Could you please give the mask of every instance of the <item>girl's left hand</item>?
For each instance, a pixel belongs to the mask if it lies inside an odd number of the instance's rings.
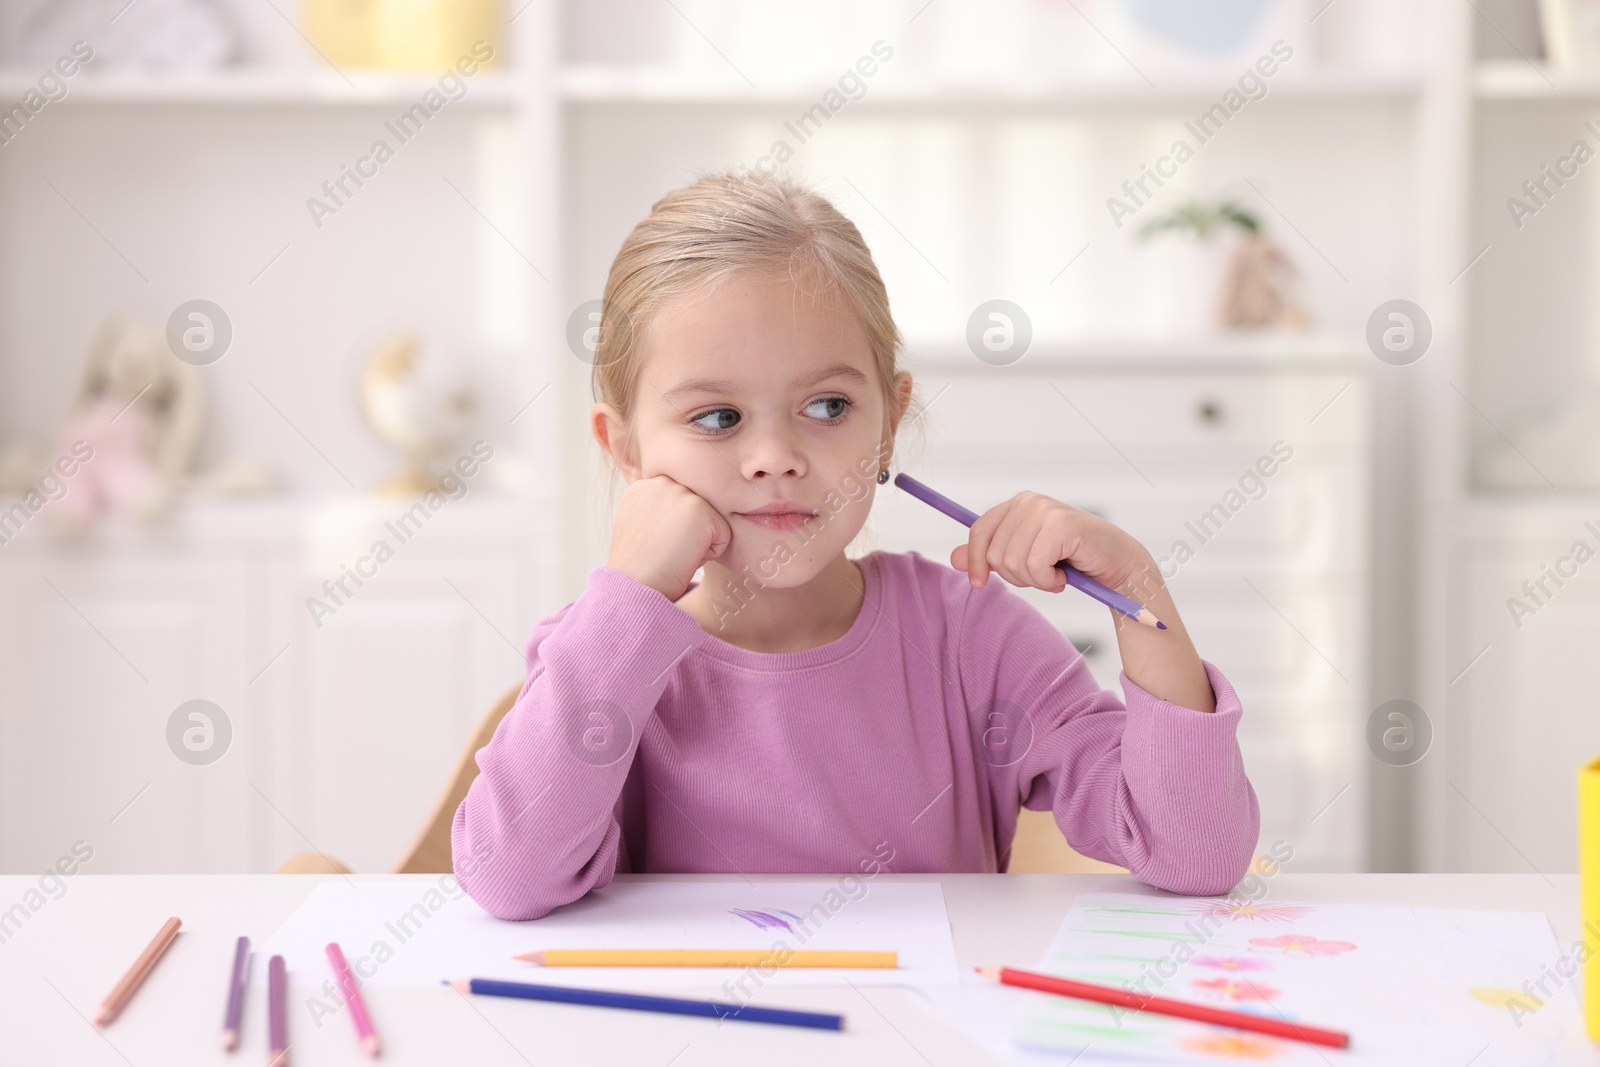
[[[1112,589],[1120,589],[1135,577],[1147,581],[1156,570],[1151,556],[1137,540],[1108,521],[1035,492],[1024,491],[983,513],[970,529],[968,543],[956,547],[950,556],[953,568],[968,571],[972,586],[983,587],[991,569],[1013,585],[1059,592],[1066,588],[1066,574],[1054,564],[1061,560]]]

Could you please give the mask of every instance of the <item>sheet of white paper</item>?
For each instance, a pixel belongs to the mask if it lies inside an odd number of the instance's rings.
[[[1578,950],[1557,943],[1543,914],[1531,913],[1140,896],[1128,894],[1080,894],[1036,970],[1346,1032],[1352,1047],[1340,1050],[1022,990],[1006,989],[1008,1008],[997,990],[965,986],[924,992],[956,1022],[1019,1064],[1265,1061],[1286,1065],[1453,1064],[1487,1067],[1600,1063],[1600,1056],[1585,1037],[1572,971]]]
[[[855,900],[833,882],[616,882],[533,922],[506,922],[490,916],[446,878],[439,883],[330,881],[320,884],[297,910],[255,953],[259,961],[281,953],[295,982],[314,985],[331,976],[324,946],[336,940],[365,985],[436,985],[443,979],[482,977],[599,988],[728,987],[747,1001],[755,990],[820,984],[924,985],[957,983],[957,967],[942,889],[938,883],[856,882]],[[898,969],[779,969],[770,975],[733,968],[545,968],[512,959],[513,955],[549,948],[771,948],[781,941],[792,949],[897,951]],[[253,984],[265,983],[265,965],[252,966]]]

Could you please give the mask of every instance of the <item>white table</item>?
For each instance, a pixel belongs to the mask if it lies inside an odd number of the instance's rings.
[[[60,899],[49,901],[0,944],[0,1063],[96,1065],[264,1064],[266,1011],[256,999],[247,1008],[239,1051],[229,1056],[216,1046],[234,942],[243,933],[259,947],[324,876],[73,876]],[[712,1064],[951,1067],[997,1062],[960,1032],[940,1022],[909,989],[843,987],[780,990],[752,1001],[844,1013],[845,1032],[815,1031],[490,998],[464,998],[448,988],[369,987],[364,993],[385,1046],[381,1064],[440,1065],[626,1064],[630,1067],[699,1067]],[[1122,874],[1081,875],[879,875],[884,880],[942,882],[959,965],[1037,962],[1078,891],[1157,892]],[[1579,937],[1578,885],[1576,875],[1281,875],[1270,879],[1269,899],[1543,911],[1565,943]],[[292,1065],[362,1063],[348,1018],[334,1017],[315,1030],[299,1007],[316,990],[309,986],[290,988]],[[101,1032],[86,1019],[169,914],[183,918],[183,932],[120,1018]],[[0,909],[8,909],[38,883],[36,877],[2,876]],[[629,880],[726,880],[726,875],[623,876]],[[368,876],[428,883],[438,876],[417,876]]]

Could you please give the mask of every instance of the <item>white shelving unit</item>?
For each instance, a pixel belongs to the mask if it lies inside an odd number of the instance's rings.
[[[944,112],[1000,107],[1010,109],[1031,107],[1054,114],[1080,106],[1168,107],[1207,104],[1218,95],[1218,79],[1190,76],[1152,86],[1136,80],[1087,77],[1064,68],[1041,76],[1025,76],[1004,80],[956,80],[917,75],[895,81],[880,92],[869,92],[856,102],[865,108],[936,108]],[[817,78],[789,77],[752,87],[725,72],[702,67],[686,70],[675,64],[620,64],[582,63],[565,66],[560,82],[563,99],[573,103],[704,104],[809,104],[819,91]],[[1417,76],[1402,72],[1329,72],[1303,76],[1273,88],[1275,95],[1298,101],[1348,101],[1352,99],[1406,99],[1421,88]]]
[[[477,719],[523,672],[520,647],[536,620],[559,606],[557,506],[564,492],[555,397],[559,237],[552,5],[533,3],[496,44],[503,62],[464,79],[466,88],[401,145],[384,126],[438,86],[438,75],[328,70],[268,5],[239,6],[251,43],[249,63],[210,74],[138,74],[90,64],[0,149],[0,440],[46,445],[75,386],[87,342],[106,313],[129,309],[162,323],[180,302],[199,297],[219,303],[233,324],[233,347],[202,372],[212,407],[202,449],[207,464],[247,455],[267,461],[284,476],[285,492],[257,498],[191,498],[155,530],[114,521],[78,541],[51,538],[38,520],[0,549],[0,870],[34,871],[66,841],[89,839],[101,871],[270,871],[290,853],[316,848],[365,870],[386,870],[409,842]],[[399,464],[364,427],[355,401],[358,366],[375,345],[399,329],[415,330],[470,363],[483,401],[476,433],[496,449],[464,499],[451,501],[404,545],[387,529],[411,504],[366,493]],[[191,767],[167,751],[167,717],[191,698],[215,701],[232,722],[232,745],[217,763]],[[319,225],[306,203],[381,137],[396,155]],[[396,553],[330,617],[314,618],[307,608],[383,537]],[[0,73],[0,102],[15,100],[38,80],[33,64],[9,63]],[[11,55],[19,4],[0,5],[0,50]]]
[[[1568,71],[1551,68],[1541,62],[1502,60],[1481,60],[1474,65],[1473,90],[1479,101],[1523,101],[1588,100],[1600,95],[1600,72]]]
[[[1409,798],[1397,797],[1394,816],[1412,825],[1414,862],[1423,870],[1571,872],[1576,866],[1576,769],[1600,750],[1600,722],[1587,705],[1593,687],[1596,576],[1585,566],[1558,585],[1544,577],[1581,538],[1600,548],[1585,524],[1600,514],[1600,492],[1568,452],[1528,433],[1529,421],[1595,389],[1595,192],[1586,166],[1518,226],[1507,203],[1581,139],[1597,150],[1600,140],[1584,126],[1600,88],[1596,72],[1554,70],[1545,65],[1531,4],[1497,4],[1476,12],[1444,4],[1434,15],[1425,202],[1437,256],[1424,303],[1435,318],[1437,350],[1416,367],[1417,458],[1413,486],[1421,505],[1414,546],[1419,600],[1409,613],[1417,636],[1419,701],[1434,715],[1435,743]],[[1530,597],[1523,583],[1543,580],[1545,590]],[[1518,619],[1512,600],[1538,609]]]
[[[293,70],[261,70],[230,67],[214,72],[165,75],[127,72],[99,73],[88,67],[68,84],[68,94],[62,103],[90,103],[136,107],[165,103],[169,104],[353,106],[408,106],[437,84],[436,77],[355,70],[342,73]],[[511,107],[518,102],[518,84],[509,74],[486,71],[474,75],[468,84],[469,91],[452,105]],[[0,70],[0,98],[12,100],[37,87],[38,74],[30,69],[10,66]]]

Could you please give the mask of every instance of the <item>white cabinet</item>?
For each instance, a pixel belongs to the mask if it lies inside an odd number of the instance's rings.
[[[0,867],[20,873],[44,866],[80,837],[95,847],[94,869],[109,872],[234,872],[271,870],[290,853],[316,848],[361,870],[387,870],[420,827],[464,741],[495,698],[523,675],[520,647],[536,619],[538,575],[531,561],[545,534],[528,508],[503,499],[452,502],[380,566],[360,564],[373,574],[318,621],[306,604],[361,557],[400,505],[380,502],[311,506],[293,503],[185,511],[167,531],[108,530],[77,545],[60,544],[30,531],[0,553]],[[168,719],[180,703],[209,699],[226,715],[232,735],[224,756],[203,766],[182,761],[168,745]]]
[[[316,848],[360,870],[386,869],[396,861],[425,820],[462,745],[497,696],[524,675],[522,646],[532,628],[517,600],[529,593],[517,542],[528,534],[515,528],[501,530],[426,531],[450,536],[442,547],[405,547],[333,614],[313,623],[307,601],[327,598],[320,587],[330,573],[305,560],[284,565],[274,577],[274,647],[288,649],[264,679],[286,740],[275,748],[273,801],[281,811],[272,822],[269,851],[274,861],[293,851]]]
[[[89,546],[34,552],[20,539],[6,547],[0,571],[0,751],[0,868],[10,872],[41,870],[80,837],[94,849],[93,871],[153,872],[244,869],[248,841],[239,833],[249,801],[244,770],[253,756],[251,731],[245,729],[248,575],[238,561],[207,556],[185,559],[178,544],[157,540],[108,555]],[[179,704],[192,699],[208,699],[228,710],[235,730],[229,753],[218,763],[196,767],[177,760],[167,746],[167,721]]]
[[[555,440],[565,307],[557,307],[558,249],[553,5],[519,2],[518,19],[494,38],[504,63],[483,72],[333,218],[308,218],[307,197],[386,132],[382,124],[437,88],[437,72],[332,71],[299,34],[294,3],[243,21],[245,64],[216,71],[123,70],[86,74],[1,159],[0,448],[52,439],[96,325],[113,309],[164,323],[182,301],[212,299],[231,321],[232,347],[200,371],[209,399],[199,470],[254,459],[279,473],[290,494],[270,501],[191,499],[162,531],[108,527],[74,547],[45,537],[38,521],[0,548],[0,872],[39,870],[80,837],[96,848],[90,871],[266,871],[291,852],[318,847],[363,869],[387,869],[416,828],[473,723],[522,672],[518,649],[537,619],[560,605],[541,598],[564,563],[545,502],[498,497],[483,483],[445,509],[318,629],[304,603],[361,554],[329,549],[328,510],[348,519],[361,507],[334,497],[391,477],[394,455],[364,427],[355,403],[361,366],[401,330],[463,363],[480,399],[475,428],[502,453],[490,472],[501,491],[554,496],[564,473]],[[166,747],[166,719],[189,699],[214,701],[233,729],[227,753],[210,765],[185,764]],[[17,63],[17,5],[0,5],[0,58]],[[0,77],[14,89],[37,78],[29,60]],[[380,521],[402,510],[371,503]]]
[[[1245,708],[1239,741],[1261,803],[1263,843],[1284,839],[1294,847],[1296,870],[1357,870],[1364,863],[1365,721],[1368,713],[1369,391],[1361,353],[1313,358],[1289,343],[1279,352],[1127,354],[1112,363],[1081,353],[1031,353],[1013,368],[994,368],[955,355],[911,362],[929,404],[925,448],[904,434],[896,465],[980,513],[1025,488],[1105,516],[1139,538],[1166,567],[1173,595],[1202,656],[1219,666],[1234,684]],[[960,525],[902,493],[882,493],[861,548],[912,549],[939,560],[966,537]],[[1108,611],[1081,595],[1018,590],[1082,650],[1102,684],[1120,693],[1115,635]]]
[[[1579,565],[1570,557],[1575,541],[1586,541],[1590,552],[1600,551],[1600,539],[1584,524],[1599,523],[1595,509],[1549,504],[1514,514],[1503,506],[1479,504],[1456,565],[1464,579],[1451,593],[1449,647],[1457,679],[1450,685],[1436,772],[1443,850],[1437,861],[1450,870],[1493,872],[1569,872],[1577,868],[1577,768],[1600,753],[1600,720],[1593,697],[1600,679],[1594,660],[1600,637],[1600,561]],[[1535,610],[1516,619],[1507,604],[1513,598]],[[1543,590],[1531,598],[1522,586],[1543,580]],[[1559,567],[1568,577],[1548,578],[1549,570]]]

